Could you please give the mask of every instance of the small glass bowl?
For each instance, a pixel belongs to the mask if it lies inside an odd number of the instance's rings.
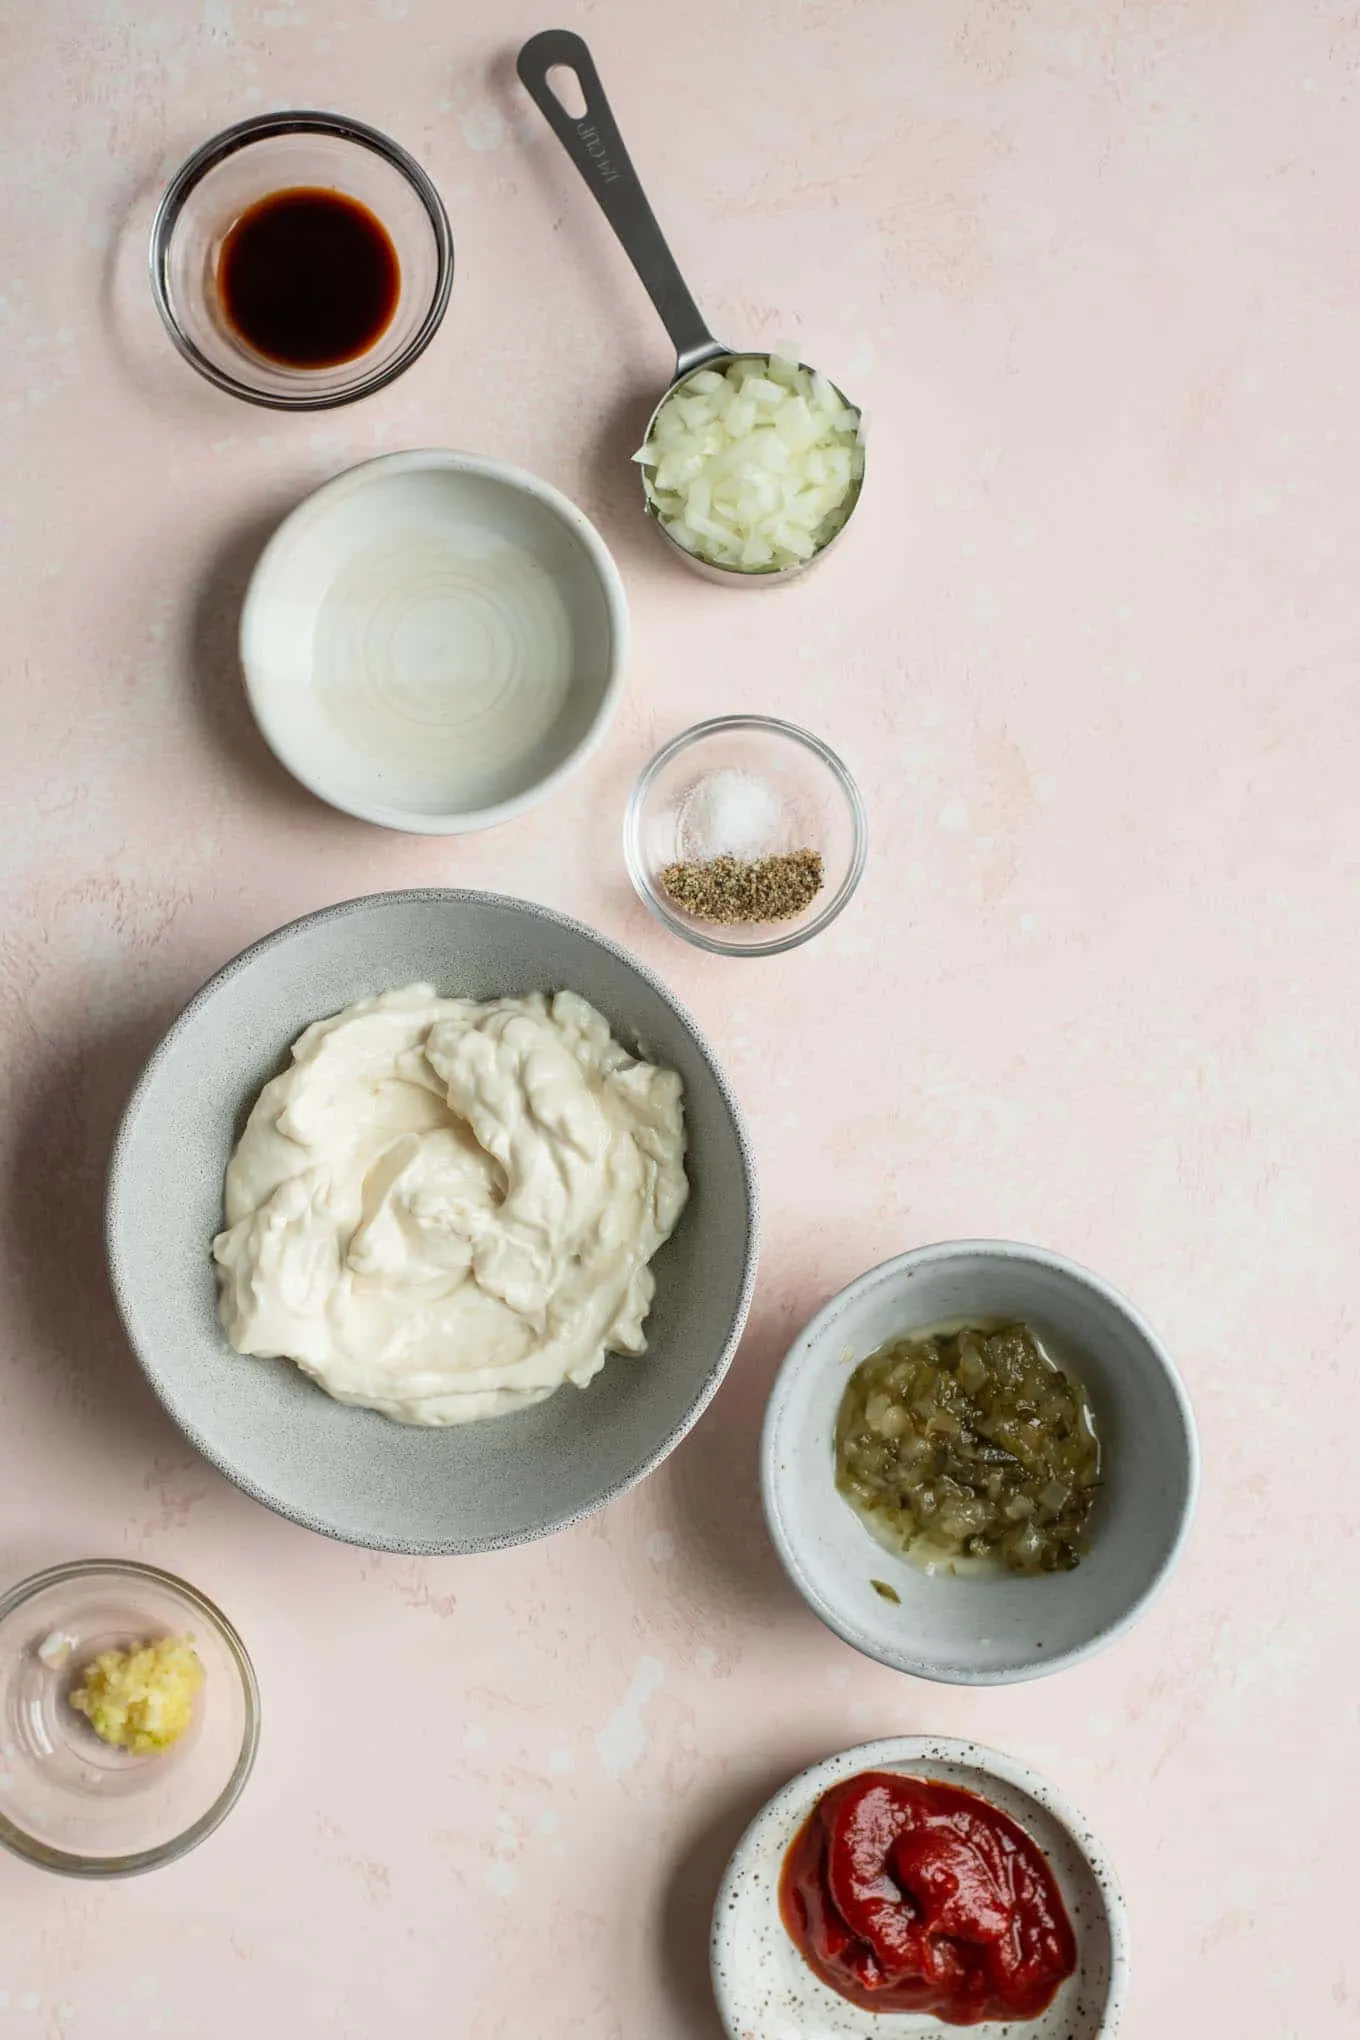
[[[673,739],[649,763],[633,789],[624,824],[624,860],[637,893],[660,922],[698,948],[722,955],[769,956],[795,948],[823,931],[840,913],[860,881],[867,855],[867,819],[862,797],[848,770],[832,750],[811,733],[779,719],[758,715],[739,715],[706,720]],[[685,840],[685,807],[695,787],[712,772],[741,771],[763,782],[780,802],[788,828],[783,849],[813,849],[823,857],[824,887],[799,917],[777,922],[720,924],[702,920],[684,910],[665,892],[660,873],[674,861],[701,858],[704,852]]]
[[[113,1878],[159,1867],[190,1851],[217,1827],[238,1799],[254,1763],[259,1733],[259,1697],[254,1672],[241,1640],[225,1617],[196,1589],[160,1570],[126,1560],[73,1562],[33,1576],[0,1598],[0,1843],[35,1865],[82,1878]],[[162,1752],[140,1757],[102,1742],[68,1698],[95,1654],[171,1635],[191,1636],[205,1675],[190,1728],[180,1740]]]
[[[423,168],[395,142],[359,121],[324,113],[293,110],[244,120],[205,143],[180,169],[162,198],[152,228],[150,259],[153,294],[169,334],[182,356],[215,385],[252,403],[285,410],[323,409],[355,401],[389,384],[423,353],[442,321],[452,287],[454,259],[450,226],[437,190]],[[400,294],[392,319],[373,346],[350,361],[319,368],[292,368],[253,351],[228,323],[217,290],[217,266],[226,234],[245,210],[273,193],[299,186],[335,190],[365,205],[380,221],[395,247],[400,267]]]

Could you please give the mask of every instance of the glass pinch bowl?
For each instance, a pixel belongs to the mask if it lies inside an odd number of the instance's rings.
[[[317,410],[350,403],[387,386],[423,353],[441,324],[453,288],[454,250],[448,218],[435,185],[418,162],[390,138],[359,120],[325,112],[296,110],[249,117],[208,140],[182,165],[163,195],[151,231],[150,266],[153,295],[170,338],[182,356],[216,387],[252,403],[283,410]],[[217,287],[218,264],[226,237],[237,220],[260,201],[289,189],[323,190],[354,200],[378,219],[396,254],[400,283],[392,317],[364,351],[333,364],[302,367],[269,358],[251,347],[227,319]]]
[[[255,1676],[243,1644],[228,1620],[195,1588],[155,1568],[127,1560],[68,1563],[31,1577],[0,1597],[0,1843],[34,1865],[78,1877],[112,1879],[159,1867],[190,1851],[218,1826],[239,1797],[253,1766],[259,1734],[259,1699]],[[96,1654],[170,1636],[190,1636],[205,1673],[191,1725],[178,1742],[152,1755],[137,1755],[104,1743],[70,1703],[70,1694]]]
[[[796,725],[765,715],[736,715],[707,720],[681,733],[656,754],[636,782],[624,821],[625,863],[637,893],[660,922],[693,945],[716,955],[769,956],[793,949],[825,930],[843,909],[858,885],[867,857],[867,817],[861,794],[846,766],[822,740]],[[715,851],[693,841],[693,798],[698,787],[714,773],[738,772],[762,783],[781,809],[779,851],[813,850],[823,858],[823,886],[804,910],[786,920],[715,923],[690,913],[668,894],[662,875],[671,863],[711,859]]]

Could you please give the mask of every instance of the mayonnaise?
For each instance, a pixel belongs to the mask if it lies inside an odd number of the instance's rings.
[[[647,1263],[676,1226],[687,1196],[681,1079],[625,1053],[598,1012],[569,991],[481,1003],[440,997],[426,984],[369,998],[307,1028],[293,1048],[291,1066],[261,1091],[226,1173],[226,1229],[214,1241],[225,1335],[240,1354],[291,1359],[332,1396],[411,1424],[442,1425],[490,1417],[543,1400],[568,1379],[584,1387],[612,1351],[640,1355],[655,1282]]]

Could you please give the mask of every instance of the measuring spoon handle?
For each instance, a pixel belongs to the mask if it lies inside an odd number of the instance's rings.
[[[539,32],[522,47],[517,60],[517,74],[587,184],[642,281],[677,351],[677,374],[685,374],[704,361],[729,352],[710,334],[668,247],[625,148],[586,43],[574,32],[558,29]],[[560,66],[573,72],[580,86],[586,111],[578,118],[569,114],[553,90],[548,73]]]

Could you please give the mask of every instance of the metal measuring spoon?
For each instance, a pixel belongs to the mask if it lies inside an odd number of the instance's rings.
[[[548,30],[535,35],[518,53],[517,74],[590,189],[648,293],[677,351],[676,375],[651,413],[643,443],[650,441],[658,412],[675,390],[703,368],[723,369],[735,359],[770,360],[763,350],[731,350],[710,333],[668,247],[628,155],[585,41],[572,31]],[[837,531],[805,561],[772,568],[720,567],[696,556],[670,535],[644,488],[644,505],[651,521],[671,549],[701,575],[723,584],[768,585],[786,581],[820,560],[844,531],[859,500],[862,478],[852,483],[848,509]],[[575,74],[586,108],[580,118],[569,113],[554,91],[548,75],[559,66]],[[833,383],[840,400],[858,410]]]

